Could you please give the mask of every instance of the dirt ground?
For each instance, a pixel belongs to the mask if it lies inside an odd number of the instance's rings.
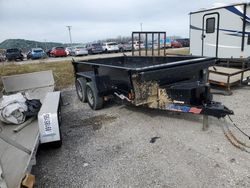
[[[63,143],[61,149],[39,149],[37,156],[37,165],[33,167],[32,173],[36,176],[36,187],[87,187],[91,188],[96,187],[186,187],[194,188],[199,187],[250,187],[250,154],[240,150],[231,145],[222,132],[221,125],[226,122],[209,117],[209,131],[202,131],[202,117],[188,114],[177,114],[164,111],[130,107],[113,103],[107,104],[104,109],[97,111],[92,111],[87,104],[78,101],[74,88],[62,92],[64,104],[62,129]],[[214,99],[222,102],[236,113],[233,118],[246,133],[250,134],[249,120],[250,114],[249,104],[250,87],[234,90],[232,96],[215,95]],[[250,144],[249,140],[241,135],[236,129],[229,126],[235,135]]]

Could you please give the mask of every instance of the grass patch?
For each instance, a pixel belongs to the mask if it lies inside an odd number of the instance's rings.
[[[6,76],[18,74],[30,73],[35,72],[48,70],[52,70],[54,75],[56,91],[61,89],[66,88],[74,83],[74,78],[73,67],[71,63],[71,61],[61,61],[61,62],[41,63],[37,64],[33,64],[13,65],[15,64],[8,65],[4,65],[0,66],[0,72],[1,76]],[[3,85],[1,81],[0,82],[0,92],[3,88]]]
[[[168,54],[184,55],[189,55],[190,53],[189,48],[184,48],[186,49],[181,49],[169,51],[165,52]]]
[[[175,49],[169,48],[171,49],[166,49],[165,51],[166,55],[189,55],[189,48],[185,48]],[[152,50],[150,49],[148,49],[147,55],[150,56],[152,55]],[[162,48],[160,51],[160,55],[163,56],[164,56],[164,51]],[[154,50],[154,56],[158,56],[158,50]],[[145,50],[142,50],[141,53],[142,56],[146,55],[146,54]],[[137,57],[139,55],[139,51],[135,51],[134,53]]]

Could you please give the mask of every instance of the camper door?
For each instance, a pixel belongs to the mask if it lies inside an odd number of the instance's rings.
[[[202,56],[217,57],[218,53],[218,47],[219,21],[219,14],[217,13],[212,13],[208,14],[205,14],[203,17],[203,22],[202,37],[201,35],[202,41]]]

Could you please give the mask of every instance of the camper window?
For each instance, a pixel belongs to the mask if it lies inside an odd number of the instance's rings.
[[[247,44],[250,45],[250,34],[248,34],[248,39]]]
[[[215,31],[215,18],[213,17],[214,18],[210,18],[206,19],[206,33],[214,33]]]

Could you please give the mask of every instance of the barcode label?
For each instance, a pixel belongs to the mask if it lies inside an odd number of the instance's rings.
[[[46,135],[51,134],[53,134],[52,123],[51,114],[49,113],[43,115],[44,126],[44,130]]]

